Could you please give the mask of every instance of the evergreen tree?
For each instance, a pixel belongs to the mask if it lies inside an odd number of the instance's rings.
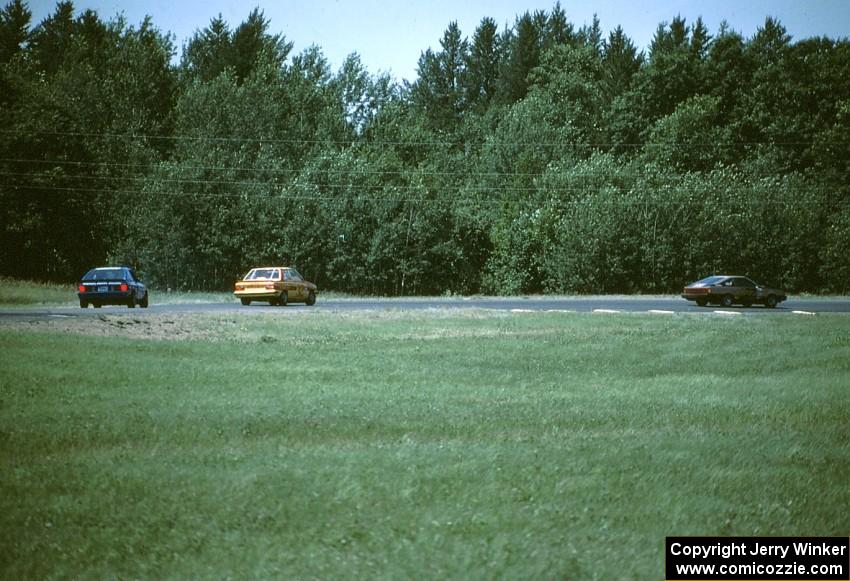
[[[427,117],[434,128],[440,131],[451,132],[456,129],[466,109],[467,65],[469,58],[469,44],[463,36],[456,22],[451,22],[440,41],[441,49],[438,53],[429,49],[420,56],[418,71],[418,77],[411,90],[411,95],[416,106],[420,108]]]
[[[640,55],[630,38],[625,34],[621,26],[617,26],[609,35],[602,48],[603,81],[607,95],[610,100],[628,90],[631,86],[634,75],[639,71],[643,60],[642,52]]]
[[[13,0],[0,10],[0,65],[6,64],[23,51],[30,36],[30,27],[32,14],[22,0]]]
[[[465,90],[464,99],[470,108],[479,113],[486,111],[496,94],[499,71],[500,55],[499,37],[496,22],[491,18],[483,18],[475,32],[466,61]]]
[[[518,18],[514,28],[515,32],[504,38],[506,49],[500,79],[499,95],[501,104],[510,104],[520,100],[527,94],[529,86],[528,75],[540,62],[542,39],[542,31],[539,27],[539,21],[527,12]]]

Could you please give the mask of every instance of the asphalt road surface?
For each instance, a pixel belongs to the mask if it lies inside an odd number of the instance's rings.
[[[643,312],[703,313],[738,313],[743,315],[821,313],[850,313],[850,299],[816,298],[791,298],[774,309],[758,306],[748,307],[736,306],[726,309],[714,306],[698,307],[693,303],[677,297],[633,297],[629,296],[496,298],[347,299],[322,299],[321,294],[314,307],[293,303],[283,307],[272,307],[263,302],[245,306],[236,301],[227,303],[157,304],[153,293],[149,309],[107,306],[100,309],[72,307],[0,309],[0,319],[34,320],[52,317],[73,317],[124,314],[139,316],[175,313],[289,313],[309,311],[323,312],[342,311],[379,311],[390,310],[413,311],[432,309],[487,309],[505,311],[546,311],[603,312],[610,311],[636,313]]]

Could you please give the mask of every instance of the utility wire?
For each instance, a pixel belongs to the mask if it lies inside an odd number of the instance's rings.
[[[460,205],[467,204],[471,205],[482,204],[499,205],[508,203],[540,206],[553,203],[557,206],[577,206],[592,203],[605,203],[609,205],[634,206],[680,206],[705,205],[705,197],[686,200],[651,200],[630,198],[621,196],[610,196],[606,198],[564,200],[552,198],[551,193],[570,193],[555,189],[537,193],[549,194],[549,197],[522,198],[458,198],[454,196],[409,197],[389,193],[379,196],[345,196],[307,195],[278,192],[255,194],[244,192],[186,192],[162,191],[125,190],[93,188],[1,184],[15,190],[34,190],[42,192],[54,192],[100,194],[108,194],[126,196],[144,196],[168,198],[222,198],[263,200],[267,202],[284,201],[335,202],[342,203],[359,202],[388,203],[447,203],[456,202]],[[789,207],[822,206],[830,205],[824,200],[734,200],[726,199],[727,205],[752,207],[783,206]]]
[[[354,139],[345,140],[327,139],[309,139],[201,136],[136,134],[60,131],[41,131],[9,130],[0,130],[0,134],[20,136],[35,136],[92,138],[159,141],[194,141],[220,143],[246,143],[300,145],[319,145],[406,146],[427,146],[442,147],[458,145],[463,140],[397,141],[393,140],[377,141]],[[546,147],[607,148],[625,147],[634,148],[652,146],[669,146],[674,144],[667,142],[643,142],[625,143],[603,142],[533,142],[507,141],[493,142],[485,139],[482,144],[525,147]],[[839,145],[844,146],[850,145],[850,141],[825,142],[821,141],[789,141],[785,142],[767,141],[737,141],[724,143],[710,142],[675,143],[678,147],[683,145],[706,148],[767,145],[780,147],[809,146],[817,144]]]

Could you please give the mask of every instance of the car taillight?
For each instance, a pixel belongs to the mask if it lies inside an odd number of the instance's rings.
[[[127,283],[122,283],[119,288],[120,292],[125,292],[129,291],[129,287]]]
[[[86,287],[82,284],[81,283],[78,287],[78,292],[82,292],[80,293],[86,292]]]

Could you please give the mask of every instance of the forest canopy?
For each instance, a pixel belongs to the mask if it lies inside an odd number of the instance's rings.
[[[119,17],[105,21],[91,9],[76,16],[72,2],[59,2],[51,15],[35,24],[25,1],[12,0],[0,12],[0,276],[70,282],[92,266],[121,262],[142,271],[149,285],[164,289],[225,290],[253,265],[292,264],[322,288],[370,295],[667,292],[716,271],[743,274],[799,292],[848,292],[850,282],[850,44],[847,39],[792,39],[780,21],[768,17],[750,39],[725,23],[716,31],[678,16],[659,24],[649,48],[640,51],[619,26],[604,36],[599,20],[577,28],[558,3],[549,11],[526,12],[502,30],[486,15],[472,32],[450,21],[436,48],[422,51],[413,82],[370,73],[354,52],[334,71],[317,45],[297,53],[256,8],[238,25],[216,17],[190,37],[179,55],[170,36],[148,18],[136,25]]]

